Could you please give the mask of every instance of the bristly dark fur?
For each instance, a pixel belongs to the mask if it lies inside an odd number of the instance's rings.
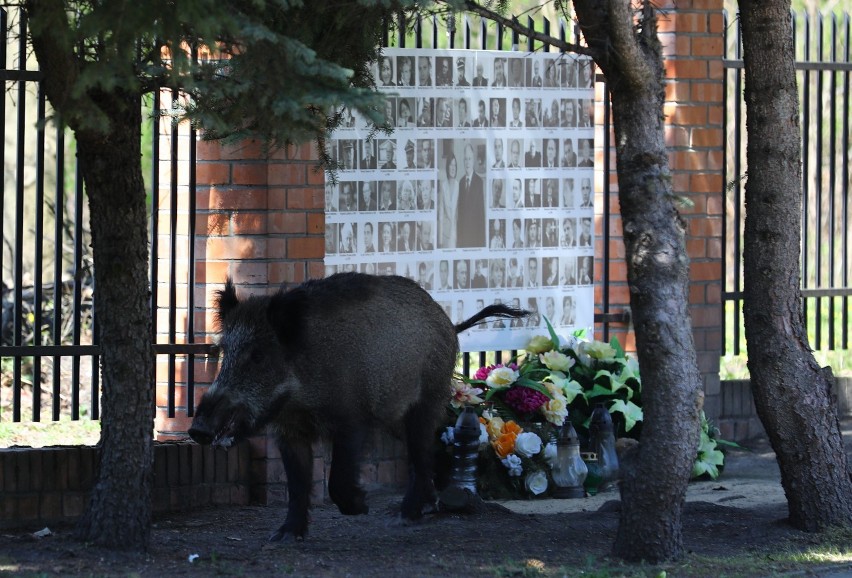
[[[502,305],[490,306],[455,326],[442,308],[416,281],[400,276],[375,276],[358,273],[340,273],[270,295],[253,295],[240,300],[230,278],[214,300],[223,354],[219,374],[199,403],[189,433],[199,443],[232,443],[267,426],[276,436],[288,482],[288,511],[283,524],[271,535],[271,541],[301,539],[306,535],[313,468],[313,446],[322,435],[328,437],[333,450],[328,482],[328,494],[343,514],[365,514],[369,510],[360,483],[362,444],[375,426],[382,426],[405,441],[411,468],[409,483],[400,511],[405,519],[418,519],[426,506],[434,506],[436,496],[433,480],[433,444],[451,394],[450,383],[458,355],[458,333],[489,317],[518,318],[529,313]]]
[[[234,285],[232,279],[228,276],[225,286],[222,290],[216,291],[214,304],[215,308],[215,320],[219,332],[223,330],[225,318],[230,311],[239,304]]]

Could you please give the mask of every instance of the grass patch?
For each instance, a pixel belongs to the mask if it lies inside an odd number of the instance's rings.
[[[99,441],[101,428],[100,421],[85,419],[75,421],[65,419],[60,421],[26,422],[0,422],[0,449],[15,446],[46,447],[51,446],[94,445]]]

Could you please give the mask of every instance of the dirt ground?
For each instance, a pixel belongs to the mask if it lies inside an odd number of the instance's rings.
[[[609,493],[590,498],[486,503],[474,514],[440,513],[427,515],[421,523],[404,525],[396,517],[401,494],[375,487],[368,497],[371,509],[367,516],[343,517],[331,503],[314,507],[309,536],[304,542],[270,546],[265,539],[284,520],[282,507],[227,507],[157,518],[150,551],[146,554],[115,553],[81,544],[70,538],[70,527],[54,527],[50,536],[36,539],[31,532],[0,532],[0,575],[95,576],[410,576],[583,576],[658,575],[659,569],[667,569],[669,576],[715,576],[723,574],[709,568],[695,573],[681,564],[601,574],[593,569],[610,551],[618,525],[618,493]],[[797,531],[785,523],[787,508],[774,456],[765,440],[754,440],[747,449],[728,452],[725,471],[719,480],[690,483],[683,519],[683,537],[688,559],[701,560],[703,556],[725,557],[771,550],[787,544],[802,549],[817,542],[815,538]],[[795,575],[844,576],[837,564],[818,570]],[[748,570],[745,575],[778,575],[768,561],[765,573]],[[851,422],[845,421],[848,448]]]

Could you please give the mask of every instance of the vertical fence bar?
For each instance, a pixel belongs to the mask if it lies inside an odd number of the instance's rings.
[[[527,42],[528,46],[528,52],[535,52],[535,44],[534,40],[532,36],[528,36]],[[528,16],[527,23],[528,29],[534,29],[534,22],[532,17]]]
[[[609,154],[611,145],[610,132],[611,113],[610,108],[610,97],[607,84],[604,80],[603,121],[603,148],[604,152],[603,159],[603,205],[602,209],[603,215],[602,237],[603,245],[603,256],[602,277],[601,281],[603,289],[602,294],[602,311],[604,315],[604,320],[602,324],[602,341],[609,343],[609,319],[610,255],[610,213],[611,207],[610,192],[610,177],[611,163]]]
[[[176,279],[177,269],[177,218],[178,206],[179,124],[173,121],[170,137],[170,192],[169,204],[170,216],[169,247],[168,326],[169,343],[175,343],[176,335],[176,317],[177,295]],[[175,418],[175,402],[176,388],[175,371],[176,361],[175,354],[170,352],[168,356],[168,384],[167,388],[168,400],[168,418]],[[177,90],[173,88],[171,96],[173,105],[180,97]]]
[[[842,208],[841,206],[842,222],[841,228],[842,234],[842,254],[843,272],[842,277],[843,287],[849,287],[849,213],[848,208],[849,178],[842,178],[841,187]],[[851,113],[849,96],[850,86],[850,72],[847,70],[843,72],[843,89],[842,93],[843,103],[841,116],[843,120],[842,137],[842,175],[845,177],[849,175],[849,154],[850,149],[849,130],[849,117]],[[842,349],[849,349],[849,295],[842,298]],[[847,12],[844,16],[844,41],[845,47],[844,62],[850,62],[850,22],[849,14]]]
[[[23,319],[24,315],[23,284],[23,257],[24,207],[25,192],[24,181],[25,156],[26,112],[26,82],[20,78],[17,82],[17,127],[16,153],[16,206],[14,256],[14,313],[13,344],[23,346]],[[21,422],[22,374],[22,358],[17,355],[14,359],[13,380],[13,421]],[[18,71],[22,72],[26,70],[26,16],[23,11],[19,11]]]
[[[196,280],[195,261],[196,213],[197,204],[196,193],[197,184],[196,165],[197,156],[196,143],[196,130],[190,123],[189,136],[189,153],[188,244],[187,314],[186,340],[190,344],[195,342],[195,325],[194,321],[195,303],[195,284]],[[194,353],[188,353],[187,359],[186,407],[188,417],[192,417],[194,413],[194,398],[195,394],[194,383],[194,369],[195,357]],[[194,61],[198,58],[197,47],[193,47],[192,57]]]
[[[34,305],[33,338],[33,345],[35,352],[42,343],[41,335],[43,316],[43,262],[44,236],[45,172],[44,168],[45,128],[43,123],[38,123],[36,130],[36,177],[34,259],[34,288],[33,301]],[[32,419],[35,423],[41,420],[41,355],[36,354],[33,358],[32,385]],[[37,118],[41,119],[45,118],[45,96],[40,84],[37,93]],[[54,308],[58,308],[61,302],[58,296],[58,287],[54,284]]]
[[[0,8],[0,35],[2,35],[2,46],[0,46],[0,65],[5,72],[6,69],[8,35],[7,37],[8,15],[6,9]],[[6,193],[5,178],[0,180],[0,207],[5,207]],[[0,139],[0,160],[2,160],[5,167],[6,155],[6,144],[5,139]],[[6,102],[5,98],[0,98],[0,110],[5,123],[6,113]],[[0,231],[5,231],[5,211],[0,209]],[[4,251],[0,250],[0,276],[5,271],[4,266]],[[5,284],[0,282],[0,289],[5,290]]]
[[[734,278],[733,291],[735,304],[733,313],[734,337],[734,355],[739,355],[742,348],[739,329],[742,325],[742,282],[741,278],[742,256],[741,241],[742,229],[740,225],[742,221],[742,183],[741,179],[742,169],[742,143],[739,137],[742,126],[742,81],[743,73],[742,69],[736,69],[735,75],[734,98],[734,123],[736,137],[734,141],[733,203],[735,231],[734,236],[733,259],[733,274]],[[742,60],[742,31],[740,21],[737,17],[736,31],[735,56],[737,60]]]
[[[151,305],[152,319],[152,339],[157,340],[158,324],[157,306],[158,302],[158,283],[159,265],[158,261],[159,253],[158,239],[159,231],[159,222],[158,218],[160,206],[159,201],[159,177],[160,143],[161,97],[159,88],[153,91],[152,114],[153,125],[152,146],[152,172],[151,170],[152,195],[150,251]]]
[[[815,197],[814,201],[816,217],[814,237],[815,247],[814,261],[815,265],[815,287],[820,288],[824,287],[823,278],[824,274],[823,269],[823,188],[822,169],[820,161],[823,157],[823,111],[824,75],[823,70],[816,71],[815,110],[816,117],[815,122],[817,135],[815,161],[816,166],[815,175]],[[815,348],[820,350],[822,339],[822,298],[815,297]],[[816,30],[816,53],[817,61],[823,61],[823,43],[824,39],[822,14],[818,14],[815,22]],[[802,135],[810,135],[807,131]]]
[[[810,259],[808,247],[809,243],[809,196],[810,192],[809,181],[810,160],[809,147],[803,141],[802,152],[802,263],[802,279],[801,284],[803,289],[810,287],[808,276]],[[810,134],[810,73],[806,68],[803,72],[803,91],[801,112],[802,124],[802,135]],[[807,59],[810,53],[810,21],[807,13],[804,13],[804,58]],[[807,324],[809,305],[809,301],[806,297],[803,301],[803,316]]]
[[[62,275],[62,270],[64,255],[63,251],[64,211],[65,196],[64,194],[65,162],[64,149],[65,145],[64,132],[60,123],[56,123],[56,179],[54,197],[55,201],[54,244],[54,265],[53,282],[59,294],[55,296],[55,302],[52,333],[54,345],[60,345],[62,341],[62,333],[63,323],[61,301],[64,290]],[[61,356],[55,355],[53,359],[52,392],[52,421],[59,421],[61,412]]]
[[[836,189],[835,185],[836,151],[835,141],[836,137],[836,100],[837,77],[835,71],[829,71],[829,84],[830,105],[829,110],[829,169],[828,190],[829,200],[828,209],[829,213],[828,222],[829,234],[828,239],[828,284],[831,288],[835,287],[836,245],[835,241],[836,227]],[[827,300],[828,342],[828,350],[835,350],[835,298],[830,296]],[[832,64],[837,62],[836,42],[837,34],[836,17],[832,14],[831,21],[831,38],[830,57]]]
[[[727,304],[728,300],[725,296],[728,288],[727,284],[728,278],[727,274],[728,258],[728,226],[727,191],[726,180],[729,174],[729,159],[727,142],[728,128],[728,83],[729,71],[726,67],[722,76],[722,89],[724,108],[722,116],[722,133],[723,137],[722,156],[722,172],[723,178],[721,196],[723,202],[722,235],[721,267],[722,273],[722,306],[720,344],[721,355],[726,355],[726,338],[728,329],[727,310]],[[727,10],[723,10],[723,58],[728,59],[728,32],[729,22]]]
[[[74,276],[72,304],[73,327],[72,332],[72,345],[81,345],[81,309],[82,285],[84,274],[82,261],[83,213],[83,207],[84,187],[78,163],[75,172],[74,225]],[[71,420],[79,420],[80,408],[80,356],[76,355],[72,357],[72,371]]]

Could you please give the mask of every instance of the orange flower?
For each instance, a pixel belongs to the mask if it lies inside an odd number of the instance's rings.
[[[514,421],[510,420],[503,425],[502,432],[505,433],[511,433],[517,435],[523,432],[523,429]]]
[[[518,433],[502,433],[496,440],[492,442],[495,452],[501,459],[514,452],[515,443]]]

